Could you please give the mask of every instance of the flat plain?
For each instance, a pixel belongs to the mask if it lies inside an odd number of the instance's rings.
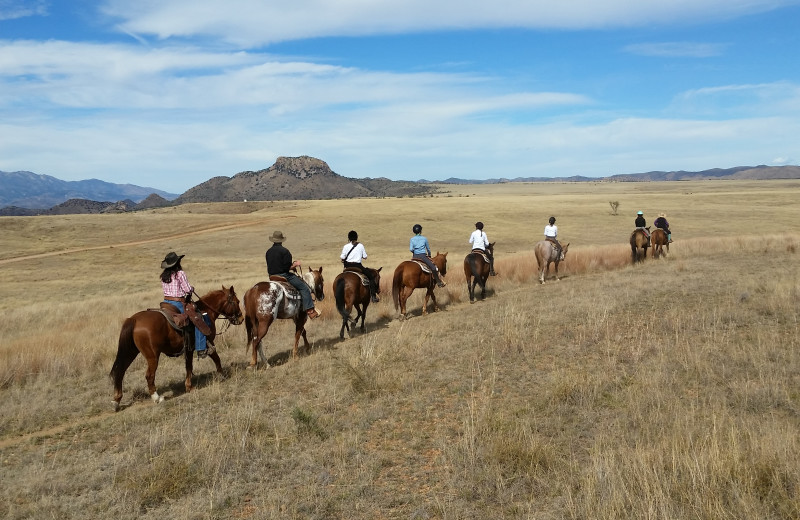
[[[477,518],[800,518],[800,354],[798,349],[800,180],[640,183],[547,183],[445,186],[431,197],[193,204],[129,214],[0,218],[0,482],[0,515],[4,518]],[[232,284],[240,298],[251,285],[266,278],[264,254],[272,230],[283,230],[288,247],[305,268],[322,266],[327,285],[322,317],[307,325],[312,352],[291,360],[292,326],[275,324],[264,342],[270,364],[248,371],[244,326],[227,328],[218,342],[226,377],[217,377],[209,360],[195,360],[195,391],[183,391],[183,361],[163,357],[155,381],[166,401],[155,406],[147,395],[141,358],[126,373],[122,411],[112,412],[109,373],[123,319],[160,301],[159,264],[169,250],[186,255],[182,264],[199,295]],[[357,230],[369,253],[368,266],[382,268],[382,302],[369,307],[366,330],[342,341],[330,283],[341,268],[338,258],[350,229]],[[409,299],[410,320],[400,321],[391,301],[391,272],[407,255],[414,223],[420,223],[434,251],[448,252],[448,287],[436,291],[441,310],[422,317],[420,289]],[[496,271],[486,301],[469,304],[462,266],[477,219],[496,244]],[[675,241],[667,258],[631,265],[628,241],[637,209],[651,222],[661,211],[668,214]],[[556,215],[560,240],[571,243],[560,281],[538,285],[532,251],[550,215]]]

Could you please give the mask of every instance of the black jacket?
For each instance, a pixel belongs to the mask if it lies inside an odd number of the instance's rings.
[[[266,251],[265,257],[267,265],[268,275],[279,275],[288,273],[290,270],[293,262],[291,253],[279,243],[276,243]]]
[[[635,227],[646,227],[646,221],[644,217],[640,215],[636,217],[635,223]]]

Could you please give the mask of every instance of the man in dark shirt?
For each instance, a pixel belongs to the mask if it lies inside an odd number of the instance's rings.
[[[301,266],[300,261],[293,261],[291,253],[281,243],[286,239],[281,231],[274,231],[272,235],[268,238],[274,244],[266,252],[265,257],[267,265],[268,274],[271,275],[283,276],[294,287],[301,293],[303,307],[311,320],[317,317],[321,314],[314,308],[314,302],[311,296],[311,290],[304,280],[291,272],[292,268]]]

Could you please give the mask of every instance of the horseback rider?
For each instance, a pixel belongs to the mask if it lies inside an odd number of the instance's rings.
[[[646,226],[646,221],[641,210],[637,212],[637,217],[635,221],[635,227],[642,230],[649,241],[650,233]]]
[[[422,227],[420,224],[415,224],[412,229],[414,236],[410,239],[409,248],[412,253],[412,258],[416,260],[420,260],[428,266],[432,273],[435,281],[438,287],[445,287],[446,283],[440,278],[438,269],[431,259],[431,252],[427,238],[421,235]]]
[[[178,255],[174,252],[169,252],[161,263],[162,272],[160,277],[164,296],[163,301],[177,308],[180,313],[186,313],[194,325],[194,343],[198,358],[204,358],[209,354],[215,353],[215,347],[207,344],[207,334],[211,336],[210,321],[204,313],[201,318],[196,312],[195,304],[191,302],[191,296],[195,290],[189,283],[187,277],[181,266],[181,259],[186,255]]]
[[[666,233],[669,243],[672,243],[671,232],[669,228],[669,224],[666,218],[666,214],[662,212],[658,216],[658,217],[654,222],[654,227],[661,229]]]
[[[544,235],[546,240],[554,244],[556,248],[557,254],[560,255],[562,250],[562,247],[560,243],[557,239],[558,230],[556,224],[555,226],[556,219],[554,216],[550,216],[548,221],[548,225],[544,229]]]
[[[291,271],[294,267],[300,268],[302,263],[298,260],[293,261],[291,253],[282,244],[286,238],[281,231],[276,231],[268,238],[274,244],[266,251],[265,256],[269,276],[280,276],[286,279],[288,283],[298,290],[302,298],[302,304],[307,313],[308,317],[312,319],[316,318],[320,315],[319,311],[315,308],[310,289],[307,283],[300,277]]]
[[[358,270],[368,278],[369,282],[369,289],[372,302],[376,303],[380,301],[377,295],[378,289],[375,279],[375,270],[366,268],[362,264],[362,259],[367,259],[367,254],[362,243],[358,242],[358,235],[356,231],[352,230],[348,234],[348,243],[344,245],[340,257],[344,267]]]
[[[488,249],[490,243],[486,234],[483,230],[484,224],[480,221],[475,224],[476,230],[472,232],[469,239],[469,243],[472,244],[472,251],[484,254],[489,258],[490,270],[490,276],[496,276],[494,269],[494,258],[492,253]]]

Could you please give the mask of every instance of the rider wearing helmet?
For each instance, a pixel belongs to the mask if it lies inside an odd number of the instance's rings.
[[[422,261],[424,263],[430,268],[436,283],[439,287],[445,287],[446,283],[441,280],[438,269],[432,261],[430,257],[431,253],[427,238],[421,235],[422,227],[420,224],[415,224],[412,229],[414,235],[410,240],[409,248],[412,253],[414,259]]]
[[[646,227],[646,221],[641,210],[637,212],[637,217],[635,221],[635,227],[643,230],[643,231],[649,240],[649,231]]]
[[[362,243],[358,243],[358,235],[356,231],[352,230],[348,234],[348,243],[344,245],[340,258],[345,268],[357,269],[367,277],[369,281],[369,288],[372,302],[376,303],[380,301],[377,295],[378,289],[375,279],[375,270],[366,268],[362,264],[362,259],[367,259],[367,254]]]
[[[559,255],[561,253],[562,247],[557,239],[558,230],[556,224],[555,226],[556,219],[554,216],[550,216],[548,221],[549,223],[544,229],[544,235],[546,240],[554,244],[556,248]]]
[[[472,244],[473,251],[478,251],[484,254],[489,258],[490,268],[490,276],[496,276],[494,269],[494,261],[493,254],[488,249],[490,243],[486,234],[483,230],[484,226],[480,221],[475,224],[476,230],[472,232],[469,239],[469,243]]]

